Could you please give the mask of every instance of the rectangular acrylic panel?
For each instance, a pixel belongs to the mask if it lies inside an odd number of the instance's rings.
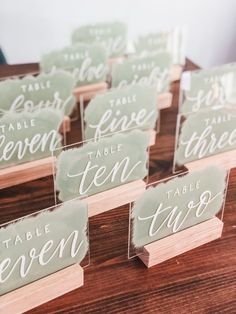
[[[228,185],[229,172],[221,168],[216,169],[221,175],[221,179],[219,183],[214,182],[215,186],[211,192],[207,182],[202,184],[206,190],[201,195],[195,196],[197,189],[201,189],[200,184],[197,187],[197,181],[189,182],[181,185],[181,181],[176,187],[177,188],[169,191],[170,195],[174,198],[179,196],[183,198],[184,193],[192,193],[193,195],[191,200],[187,205],[192,208],[189,212],[185,211],[187,207],[185,208],[182,200],[177,200],[177,202],[168,206],[164,209],[159,211],[159,214],[152,220],[153,224],[152,227],[163,219],[159,226],[164,226],[163,230],[159,229],[160,234],[159,239],[152,240],[150,233],[150,228],[151,224],[149,218],[154,216],[153,215],[148,216],[149,211],[153,209],[152,215],[157,210],[158,211],[163,203],[158,203],[159,197],[163,199],[163,194],[166,192],[165,189],[166,184],[173,182],[176,184],[176,180],[183,178],[190,173],[186,172],[181,173],[162,180],[151,183],[146,186],[146,190],[137,201],[130,203],[129,210],[129,218],[128,257],[129,259],[142,254],[146,244],[157,242],[162,239],[176,233],[208,220],[214,217],[216,217],[223,222],[225,202]],[[214,212],[214,208],[209,207],[208,209],[209,213],[200,221],[193,220],[189,222],[186,214],[183,219],[183,212],[192,215],[192,211],[196,206],[199,199],[202,203],[198,209],[205,205],[208,206],[210,202],[216,200],[215,205],[216,212]],[[140,221],[145,223],[141,226],[137,226],[136,216],[134,212],[135,208],[141,216],[146,212],[148,219],[144,221],[144,217],[140,217]],[[179,229],[171,232],[168,229],[174,228],[175,218]],[[210,198],[210,192],[217,194]],[[165,211],[166,209],[167,213],[166,217],[162,216]],[[194,179],[194,177],[199,171],[192,173]],[[154,188],[160,188],[160,191],[155,191]],[[199,170],[203,173],[207,168]],[[160,220],[158,220],[158,215],[160,215]],[[157,198],[155,201],[155,193]],[[217,203],[217,196],[219,201]],[[167,211],[171,209],[170,213]]]
[[[0,295],[19,288],[74,264],[79,263],[81,267],[86,267],[90,264],[89,241],[88,212],[86,203],[78,198],[73,200],[54,206],[39,211],[4,224],[0,225],[0,230],[1,246],[5,248],[0,250],[1,259],[1,263],[5,263],[5,270],[2,270],[0,278],[2,281],[0,287]],[[7,275],[7,269],[14,263],[12,270]],[[20,270],[14,273],[14,268]],[[11,263],[6,264],[6,261],[11,261]],[[11,250],[8,257],[8,250]]]

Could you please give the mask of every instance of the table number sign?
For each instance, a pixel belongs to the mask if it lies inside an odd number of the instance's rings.
[[[155,128],[157,120],[159,117],[159,112],[157,108],[157,94],[155,88],[148,86],[133,85],[122,89],[114,89],[105,93],[96,95],[95,98],[90,101],[84,112],[84,119],[85,126],[84,135],[85,139],[93,139],[97,140],[103,136],[111,133],[128,130],[132,128],[138,128],[142,130],[151,130]]]
[[[215,222],[222,224],[220,220],[215,217],[223,208],[227,188],[228,174],[226,170],[216,166],[210,166],[203,170],[174,177],[149,185],[144,193],[131,205],[130,212],[130,229],[131,243],[130,248],[134,249],[134,253],[130,250],[129,255],[131,258],[133,254],[147,253],[155,255],[156,260],[161,259],[166,252],[166,242],[169,245],[168,250],[172,251],[172,256],[181,248],[188,247],[188,241],[191,241],[190,245],[194,245],[193,237],[200,240],[202,236],[200,232],[202,227],[207,226],[210,222],[213,223],[212,227],[215,233]],[[182,235],[192,231],[190,238],[186,237],[179,238]],[[204,229],[210,240],[211,229]],[[199,233],[194,234],[194,230],[198,228]],[[178,238],[178,242],[174,242],[173,238]],[[148,258],[155,260],[152,255]],[[152,253],[150,248],[153,249]]]
[[[195,113],[196,114],[179,115],[177,125],[177,135],[175,157],[175,167],[185,165],[189,169],[191,162],[195,161],[204,162],[204,159],[212,163],[214,159],[209,159],[206,157],[211,157],[215,155],[214,164],[218,158],[218,162],[228,161],[223,158],[222,153],[229,152],[228,159],[235,157],[236,141],[236,111],[223,108],[216,110],[207,110]]]
[[[210,69],[205,70],[191,71],[187,71],[183,73],[181,80],[180,91],[179,110],[181,113],[196,112],[200,110],[208,109],[232,104],[232,102],[236,102],[236,96],[235,98],[236,90],[235,86],[236,78],[236,63],[234,63]]]
[[[108,69],[107,64],[107,55],[105,49],[101,45],[97,44],[92,44],[90,45],[81,43],[75,45],[69,46],[61,50],[55,51],[44,55],[41,59],[40,66],[41,70],[45,72],[49,72],[55,69],[63,69],[71,72],[76,82],[76,87],[97,83],[105,81]]]
[[[112,71],[112,87],[122,88],[128,85],[132,85],[136,84],[154,86],[156,87],[158,93],[162,93],[169,90],[170,80],[170,69],[172,62],[171,57],[169,53],[159,53],[153,56],[141,57],[135,57],[125,60],[121,63],[114,65]]]
[[[127,27],[124,23],[118,22],[111,23],[100,23],[82,26],[75,30],[72,35],[72,43],[86,43],[90,44],[96,42],[100,44],[106,49],[107,53],[110,58],[120,57],[124,55],[126,51],[127,41]]]
[[[61,111],[47,108],[39,111],[30,112],[24,111],[19,113],[13,112],[8,112],[0,118],[0,169],[19,164],[37,160],[51,156],[52,152],[57,148],[62,147],[62,138],[58,131],[63,119],[63,115]]]
[[[90,211],[90,202],[94,203],[95,209],[101,207],[101,211],[104,211],[109,202],[105,200],[109,197],[111,202],[109,206],[114,206],[108,209],[115,208],[114,204],[117,202],[124,202],[123,196],[119,194],[124,186],[124,196],[128,191],[131,193],[125,196],[132,199],[134,193],[137,193],[146,186],[143,180],[148,174],[148,170],[147,166],[148,160],[148,135],[140,130],[134,130],[129,133],[118,133],[111,136],[104,137],[96,142],[90,141],[81,146],[73,146],[61,152],[58,157],[55,167],[55,190],[59,192],[58,197],[60,201],[64,201],[72,199],[76,197],[87,197],[88,206]],[[130,185],[133,190],[129,191]]]
[[[84,260],[88,252],[89,243],[87,229],[88,222],[87,205],[79,200],[74,200],[54,207],[48,208],[35,214],[18,219],[0,227],[0,311],[6,313],[14,308],[17,313],[24,312],[34,307],[51,299],[48,295],[54,295],[55,297],[81,286],[80,280],[78,272],[74,271],[74,277],[69,284],[66,280],[70,270],[77,270],[70,265],[78,265]],[[27,297],[30,297],[30,302],[27,301]],[[43,286],[36,282],[39,280]],[[82,269],[79,265],[78,269]],[[13,291],[18,288],[19,290]]]
[[[28,112],[32,112],[43,109],[48,108],[54,109],[62,111],[64,115],[69,116],[74,108],[75,104],[75,99],[73,95],[74,85],[74,80],[72,75],[64,71],[58,71],[48,74],[41,74],[36,77],[29,75],[21,79],[10,79],[0,82],[0,100],[1,104],[0,113],[11,112],[18,112],[23,111]]]
[[[135,40],[134,44],[135,48],[135,52],[139,55],[146,56],[151,54],[169,52],[172,56],[173,64],[177,64],[184,65],[185,63],[185,31],[181,28],[175,28],[169,31],[155,32],[140,36]]]

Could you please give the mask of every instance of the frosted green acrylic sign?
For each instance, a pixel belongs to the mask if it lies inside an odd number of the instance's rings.
[[[54,209],[50,208],[40,212],[35,215],[24,217],[7,225],[3,225],[0,229],[0,295],[1,295],[30,283],[53,273],[73,264],[81,262],[87,254],[88,248],[87,225],[88,221],[87,208],[84,202],[77,200],[64,203]]]
[[[157,184],[155,187],[151,186],[138,198],[131,209],[132,239],[132,243],[137,249],[147,244],[165,237],[214,217],[223,207],[227,182],[227,172],[224,170],[215,166],[211,166],[201,171],[187,174],[182,177],[178,177],[171,179],[167,182]]]
[[[126,51],[127,41],[127,27],[124,23],[118,22],[114,22],[110,23],[101,23],[93,24],[82,26],[75,30],[72,35],[72,43],[80,43],[82,42],[91,44],[96,42],[102,45],[106,50],[109,57],[118,57],[123,56]]]
[[[185,43],[185,33],[183,29],[179,28],[175,28],[175,29],[167,31],[156,32],[148,33],[149,34],[139,36],[134,43],[136,53],[143,56],[155,53],[162,53],[167,52],[172,55],[172,59],[174,64],[185,64],[185,53],[184,49]]]
[[[182,95],[180,101],[180,112],[185,113],[191,112],[195,112],[206,109],[223,106],[226,106],[233,102],[236,104],[236,63],[234,63],[211,69],[195,71],[189,72],[191,71],[184,72],[181,79],[181,91]]]
[[[107,54],[105,48],[98,44],[84,44],[82,43],[69,46],[61,50],[54,51],[50,53],[43,55],[41,59],[40,66],[41,70],[45,72],[49,72],[55,69],[63,69],[71,72],[75,80],[77,87],[80,86],[92,84],[100,82],[105,81],[108,69],[107,62]]]
[[[232,150],[236,148],[236,112],[232,110],[228,110],[224,108],[223,109],[202,111],[194,114],[190,114],[185,117],[185,120],[180,127],[178,140],[177,141],[177,149],[175,153],[175,162],[179,165],[183,165],[192,161],[197,160],[227,151]]]
[[[8,111],[13,112],[17,112],[24,111],[31,112],[42,109],[48,108],[60,110],[66,115],[69,115],[72,111],[75,105],[75,99],[73,95],[73,91],[75,83],[72,75],[64,71],[57,71],[50,74],[41,74],[35,77],[28,75],[21,79],[10,79],[0,82],[0,114]]]
[[[107,134],[127,130],[133,128],[138,128],[143,130],[152,129],[155,127],[159,114],[157,107],[157,94],[155,88],[147,86],[134,85],[121,89],[114,89],[104,94],[96,95],[95,99],[92,99],[86,108],[84,116],[85,128],[85,138],[89,139],[93,138],[97,139]]]
[[[158,93],[165,92],[169,90],[170,78],[170,70],[172,62],[171,57],[169,53],[159,53],[151,56],[141,57],[135,57],[124,60],[122,63],[118,63],[113,66],[112,73],[112,87],[122,88],[128,85],[132,85],[137,84],[144,85],[155,86]]]
[[[135,130],[129,133],[120,133],[107,137],[102,138],[97,142],[86,142],[83,146],[76,148],[72,148],[64,151],[58,156],[55,186],[59,194],[59,199],[63,201],[75,198],[81,196],[89,196],[121,185],[136,180],[143,179],[148,173],[147,165],[148,157],[148,151],[147,151],[149,139],[147,134],[139,130]]]
[[[61,142],[62,138],[58,131],[63,119],[63,115],[60,110],[46,109],[42,109],[41,111],[29,112],[24,111],[19,113],[9,112],[0,117],[0,168],[4,168],[13,165],[40,159],[50,157],[53,151],[61,146]]]

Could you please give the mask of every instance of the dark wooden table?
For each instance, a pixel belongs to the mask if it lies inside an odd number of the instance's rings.
[[[224,218],[225,224],[222,238],[172,259],[150,269],[146,269],[138,258],[127,260],[128,230],[128,206],[118,208],[92,218],[90,222],[91,265],[85,270],[85,285],[81,288],[34,309],[29,313],[107,313],[181,313],[236,313],[236,206],[236,169],[231,171]],[[53,205],[53,178],[49,177],[0,191],[0,224],[30,213]],[[174,96],[172,108],[161,111],[161,130],[158,136],[156,145],[151,149],[150,178],[153,181],[169,176],[171,172],[174,146],[179,83],[174,83],[172,89]],[[0,66],[0,76],[5,76],[33,72],[38,70],[37,64],[14,66]],[[80,139],[80,125],[76,122],[68,140],[75,141]],[[186,67],[189,70],[198,68],[188,60]]]

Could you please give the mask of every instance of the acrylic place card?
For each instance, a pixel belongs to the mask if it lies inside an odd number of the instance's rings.
[[[81,101],[81,114],[83,130],[84,140],[93,139],[97,140],[101,137],[115,132],[124,131],[134,128],[138,128],[151,133],[151,131],[157,128],[157,119],[159,122],[159,111],[157,107],[157,94],[155,88],[150,86],[133,85],[120,89],[113,89],[105,93],[97,94],[84,109],[83,103]]]
[[[236,111],[232,109],[222,108],[216,110],[204,110],[193,114],[179,115],[178,117],[176,135],[176,146],[174,162],[174,169],[178,169],[179,166],[185,165],[190,170],[191,165],[195,164],[193,162],[199,161],[196,165],[209,161],[209,163],[213,163],[213,155],[215,163],[227,166],[231,161],[235,160],[236,138]],[[227,153],[227,159],[225,155],[223,155]]]
[[[112,71],[112,87],[122,88],[128,85],[132,85],[137,84],[144,85],[155,86],[158,94],[163,93],[169,91],[170,81],[170,73],[172,62],[170,53],[159,53],[154,55],[145,57],[131,57],[125,60],[121,63],[114,65]]]
[[[202,239],[209,239],[216,234],[209,235],[213,231],[222,232],[222,218],[228,179],[228,171],[216,166],[211,166],[200,171],[184,174],[170,178],[148,185],[146,190],[130,207],[130,235],[129,256],[130,258],[134,256],[147,253],[143,248],[151,248],[154,250],[149,252],[151,256],[146,256],[147,260],[142,259],[149,268],[155,262],[161,261],[174,256],[176,252],[184,252],[184,248],[195,247],[194,236],[197,244]],[[203,228],[203,234],[198,233],[197,228],[200,232],[202,226],[207,226],[211,224],[213,230]],[[192,229],[192,234],[186,238],[180,236],[189,233]],[[220,219],[214,217],[219,214]],[[179,242],[175,242],[175,238],[178,238]],[[203,222],[208,221],[207,225]],[[161,240],[167,237],[169,237],[165,240]],[[165,253],[169,252],[165,257]],[[177,232],[180,235],[176,236]],[[194,233],[196,228],[196,235]],[[168,248],[166,251],[166,244]]]
[[[63,49],[51,52],[42,56],[40,64],[40,67],[43,72],[49,72],[56,69],[63,69],[71,72],[74,78],[76,83],[76,87],[84,86],[102,82],[106,81],[106,76],[108,72],[107,59],[107,54],[105,48],[98,44],[87,44],[82,43],[69,46]]]
[[[52,175],[52,152],[57,148],[62,147],[63,138],[59,132],[63,119],[63,114],[61,110],[47,108],[32,112],[27,111],[17,112],[8,112],[0,117],[0,189],[9,187],[34,180],[51,175]]]
[[[185,63],[185,29],[177,27],[170,30],[165,31],[153,32],[143,35],[139,36],[134,42],[135,50],[136,54],[142,56],[147,56],[154,53],[162,53],[167,52],[171,54],[172,58],[173,64],[184,65]]]
[[[51,274],[55,273],[74,264],[79,264],[83,261],[84,264],[89,263],[88,254],[89,243],[88,236],[88,220],[87,205],[82,201],[77,199],[52,207],[43,210],[34,214],[27,216],[21,218],[0,226],[0,295],[3,295],[16,289],[25,286]],[[51,286],[43,286],[46,299],[49,292],[47,289],[54,289],[56,285],[64,284],[61,282],[56,282],[52,280]],[[27,303],[26,295],[22,294],[21,301]],[[9,302],[13,304],[19,302],[12,297]],[[4,303],[3,299],[0,298],[0,310]],[[39,296],[31,296],[33,298]],[[30,303],[34,303],[32,299]]]
[[[106,50],[109,57],[112,58],[120,57],[124,55],[126,51],[127,45],[127,27],[124,23],[120,22],[114,22],[110,23],[99,23],[82,26],[78,28],[73,32],[72,37],[72,43],[85,43],[92,44],[96,42],[102,45]]]
[[[49,74],[41,74],[36,77],[29,75],[26,76],[21,79],[10,79],[0,82],[0,104],[1,102],[0,114],[3,114],[7,112],[22,112],[20,111],[31,112],[47,108],[61,110],[64,115],[69,116],[75,107],[75,100],[73,93],[75,83],[72,75],[64,71],[59,70]]]
[[[101,207],[101,212],[113,208],[117,207],[130,202],[126,200],[135,199],[140,190],[143,191],[145,184],[143,180],[148,174],[148,162],[149,158],[148,151],[148,134],[139,130],[133,130],[128,133],[118,133],[100,138],[98,142],[90,141],[83,143],[79,143],[65,148],[58,156],[57,160],[54,165],[55,177],[55,190],[56,196],[60,201],[64,201],[78,197],[86,196],[89,203],[90,216]]]
[[[61,111],[48,108],[32,112],[23,111],[18,113],[12,112],[8,112],[1,116],[0,121],[0,168],[5,168],[14,165],[37,160],[51,156],[52,152],[57,148],[62,147],[62,137],[58,131],[63,119],[63,115]]]
[[[199,70],[195,71],[187,71],[183,73],[181,80],[180,88],[179,111],[180,113],[196,112],[200,110],[208,109],[216,107],[228,106],[236,103],[236,90],[235,86],[236,82],[236,63],[232,63],[210,69]]]

